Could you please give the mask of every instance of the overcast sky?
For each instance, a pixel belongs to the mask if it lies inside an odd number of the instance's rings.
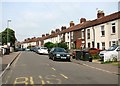
[[[27,0],[25,3],[25,0],[23,1],[15,0],[18,2],[16,2],[12,0],[3,0],[2,3],[2,24],[0,30],[0,32],[4,30],[7,26],[7,20],[11,20],[11,22],[9,22],[9,27],[13,29],[15,31],[17,39],[20,41],[22,41],[26,38],[37,37],[41,37],[42,34],[50,33],[52,29],[53,30],[54,30],[58,28],[61,28],[61,26],[65,26],[69,27],[69,23],[70,21],[74,21],[75,24],[78,24],[80,20],[80,18],[86,18],[87,20],[91,20],[96,19],[97,10],[96,10],[97,8],[104,11],[106,16],[110,14],[118,11],[118,0],[109,0],[105,2],[102,0],[100,2],[90,1],[91,2],[76,0],[68,0],[70,1],[64,0],[45,0],[44,2],[40,0]],[[0,15],[1,17],[1,13]]]

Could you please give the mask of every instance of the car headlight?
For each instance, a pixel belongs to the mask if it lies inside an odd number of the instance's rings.
[[[56,54],[56,56],[60,56],[60,54]]]
[[[69,57],[71,55],[66,55]]]

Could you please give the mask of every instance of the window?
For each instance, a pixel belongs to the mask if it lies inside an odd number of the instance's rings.
[[[90,39],[90,29],[88,29],[87,32],[87,39]]]
[[[105,50],[105,42],[102,42],[102,50]]]
[[[88,48],[90,48],[90,43],[88,43]]]
[[[69,31],[67,34],[67,38],[69,39]]]
[[[100,48],[100,44],[98,42],[97,44],[97,48],[99,49]]]
[[[101,36],[105,36],[105,33],[104,26],[105,25],[101,26]]]
[[[94,41],[92,41],[92,46],[94,49]]]
[[[115,23],[112,23],[112,34],[115,34],[116,30],[115,27]]]
[[[84,38],[84,31],[82,31],[82,35],[81,36],[83,40]]]
[[[116,45],[116,41],[112,41],[112,45]]]
[[[111,47],[111,41],[109,41],[109,47]]]
[[[73,39],[73,32],[71,32],[71,39]]]

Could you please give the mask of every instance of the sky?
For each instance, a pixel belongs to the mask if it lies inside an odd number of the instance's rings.
[[[107,15],[108,15],[118,11],[118,1],[120,0],[109,0],[103,1],[105,0],[95,1],[94,0],[87,2],[89,1],[83,0],[85,1],[75,0],[43,0],[45,1],[39,0],[15,0],[3,0],[0,8],[2,13],[0,13],[1,20],[0,22],[2,22],[0,26],[0,32],[2,32],[7,26],[7,21],[10,20],[12,21],[10,22],[9,23],[9,28],[13,29],[15,32],[16,37],[18,41],[22,41],[27,38],[37,37],[41,37],[42,34],[51,33],[52,30],[59,29],[63,26],[69,27],[70,20],[71,21],[72,21],[76,24],[80,23],[80,18],[86,18],[86,20],[93,20],[97,18],[97,10],[103,10],[106,16]]]

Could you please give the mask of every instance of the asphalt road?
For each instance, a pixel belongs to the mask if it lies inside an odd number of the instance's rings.
[[[118,82],[118,75],[112,74],[105,72],[90,68],[83,65],[72,63],[74,62],[58,61],[53,61],[49,59],[47,55],[40,55],[33,52],[29,52],[25,51],[26,52],[22,52],[18,58],[15,61],[12,65],[10,69],[5,73],[2,80],[3,80],[3,84],[14,84],[14,86],[17,84],[32,84],[30,85],[39,84],[43,84],[41,85],[48,84],[117,84]]]

